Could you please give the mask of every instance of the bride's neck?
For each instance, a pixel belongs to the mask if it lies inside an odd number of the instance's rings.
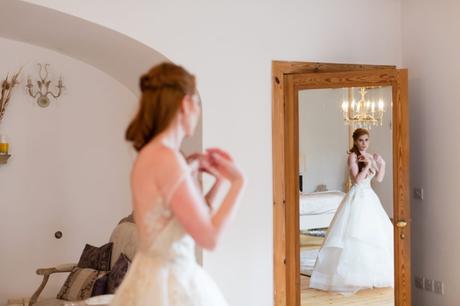
[[[166,130],[159,135],[158,136],[158,141],[162,144],[170,148],[178,151],[180,148],[183,140],[185,136],[185,134],[183,130],[180,126],[174,126],[176,127],[171,127]]]

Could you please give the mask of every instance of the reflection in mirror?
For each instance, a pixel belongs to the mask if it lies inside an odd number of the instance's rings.
[[[393,212],[392,133],[392,86],[384,87],[360,88],[316,89],[299,91],[299,175],[300,197],[299,201],[301,305],[342,305],[345,301],[354,305],[394,305],[394,295],[393,226],[390,218]]]

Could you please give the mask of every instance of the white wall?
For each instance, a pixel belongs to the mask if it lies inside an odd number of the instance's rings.
[[[160,62],[167,61],[167,58],[153,49],[132,38],[113,30],[77,17],[26,2],[15,0],[0,0],[0,37],[8,38],[53,50],[84,62],[106,73],[126,86],[135,94],[139,95],[138,82],[138,76],[146,71],[147,67]],[[25,22],[17,22],[19,20]]]
[[[401,64],[401,21],[399,0],[306,1],[302,0],[284,1],[234,1],[230,2],[162,0],[156,1],[140,0],[135,2],[102,0],[96,2],[87,0],[29,0],[103,25],[132,37],[154,48],[175,62],[182,64],[198,76],[198,84],[203,101],[204,121],[204,146],[221,146],[232,152],[247,174],[249,183],[240,211],[217,251],[204,257],[205,268],[211,273],[232,305],[273,305],[273,255],[271,137],[271,60],[311,60],[315,61],[384,64]]]
[[[111,232],[118,220],[130,212],[129,174],[133,153],[123,138],[125,128],[134,110],[137,100],[130,90],[107,75],[83,63],[49,50],[10,40],[0,38],[0,78],[24,65],[21,84],[16,88],[0,127],[1,131],[8,136],[12,156],[6,165],[0,165],[0,241],[1,248],[0,273],[0,305],[5,304],[7,298],[30,296],[42,281],[35,273],[36,268],[77,261],[85,243],[100,245],[107,242]],[[66,89],[63,95],[56,101],[51,97],[51,104],[46,108],[39,107],[32,98],[25,93],[25,81],[28,75],[35,79],[38,75],[37,62],[50,63],[50,80],[55,81],[62,75]],[[55,296],[63,281],[61,276],[53,277],[43,296]],[[63,232],[63,239],[54,239],[54,233],[59,230]]]
[[[344,125],[341,107],[342,100],[345,89],[317,89],[313,90],[303,90],[299,92],[299,167],[300,171],[303,175],[303,192],[313,192],[319,184],[325,184],[329,190],[343,190],[344,185],[347,173],[347,151],[349,148],[349,137],[348,126]]]
[[[413,288],[414,306],[454,306],[459,304],[460,281],[458,275],[458,254],[460,254],[460,241],[457,236],[460,231],[460,207],[458,201],[457,184],[460,180],[460,160],[457,153],[460,149],[458,134],[460,127],[458,117],[460,110],[458,99],[460,92],[460,60],[459,56],[460,50],[460,20],[458,16],[460,9],[460,1],[403,0],[403,53],[404,65],[409,68],[409,86],[411,121],[411,186],[424,188],[424,201],[412,199],[412,254],[413,274],[445,282],[445,292],[443,296]]]

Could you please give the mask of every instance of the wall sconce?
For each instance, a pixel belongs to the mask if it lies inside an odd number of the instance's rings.
[[[41,80],[37,80],[37,89],[34,93],[34,86],[29,76],[26,87],[28,94],[34,98],[38,97],[37,98],[37,104],[41,107],[46,107],[49,105],[50,101],[48,97],[50,95],[56,99],[60,96],[64,87],[62,81],[62,77],[60,78],[56,87],[57,89],[57,93],[53,93],[49,88],[52,82],[48,78],[48,72],[47,68],[50,64],[45,64],[44,67],[40,64],[38,64],[40,68],[39,75]]]

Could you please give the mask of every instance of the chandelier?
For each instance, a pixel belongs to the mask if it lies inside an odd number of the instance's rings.
[[[345,125],[351,125],[358,128],[365,128],[369,129],[373,126],[382,126],[383,122],[383,115],[385,111],[385,105],[383,99],[374,100],[366,99],[366,95],[368,91],[365,87],[361,87],[360,92],[361,98],[357,103],[352,97],[351,90],[353,89],[349,88],[349,95],[348,100],[344,100],[342,103],[342,109]]]

